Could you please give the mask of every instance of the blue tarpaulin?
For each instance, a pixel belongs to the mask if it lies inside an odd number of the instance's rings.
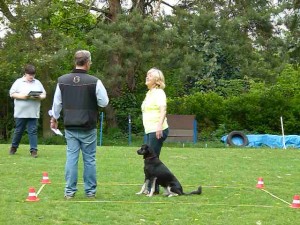
[[[283,141],[283,136],[279,135],[259,134],[258,135],[250,134],[251,135],[246,135],[248,139],[249,143],[246,147],[260,147],[267,146],[273,148],[284,148]],[[284,138],[285,147],[288,148],[300,148],[300,136],[298,135],[285,135]],[[243,139],[239,137],[234,137],[232,140],[233,143],[238,146],[241,146],[243,142]],[[222,142],[226,143],[227,137],[229,135],[226,135],[221,138]]]

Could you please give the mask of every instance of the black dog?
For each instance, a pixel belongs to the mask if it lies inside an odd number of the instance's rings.
[[[180,195],[201,194],[202,192],[202,188],[203,187],[199,186],[198,190],[188,193],[184,193],[181,184],[173,174],[162,162],[156,155],[152,149],[148,145],[144,144],[137,152],[138,155],[143,155],[144,161],[144,167],[145,181],[140,192],[135,194],[147,194],[150,198],[153,194],[155,189],[155,183],[164,187],[165,193],[168,197]],[[150,181],[151,186],[150,193],[147,189]]]

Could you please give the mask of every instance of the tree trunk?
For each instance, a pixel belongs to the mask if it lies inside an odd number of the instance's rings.
[[[111,21],[112,22],[116,22],[117,18],[117,16],[120,12],[121,14],[121,4],[120,0],[109,0],[109,17]]]
[[[42,119],[43,137],[45,138],[49,137],[53,135],[53,133],[50,128],[50,118],[48,114],[48,112],[51,108],[52,106],[52,102],[53,96],[54,94],[51,86],[47,84],[51,83],[50,82],[49,77],[50,77],[49,72],[49,68],[46,64],[42,69],[41,75],[43,79],[43,85],[45,89],[47,94],[46,99],[43,100],[41,104],[41,109],[42,111],[41,116],[42,114]]]
[[[49,137],[53,135],[53,133],[50,128],[50,118],[48,114],[48,110],[50,110],[52,106],[53,93],[50,92],[49,89],[46,88],[47,96],[42,102],[42,119],[43,137],[45,138]]]
[[[120,80],[119,78],[120,74],[114,71],[114,67],[120,64],[120,61],[119,56],[117,53],[113,53],[110,58],[110,64],[112,69],[110,73],[111,81],[108,87],[109,96],[112,97],[119,97],[121,93]],[[110,22],[113,23],[117,21],[117,17],[120,12],[121,14],[121,5],[120,0],[109,0],[109,14]],[[115,110],[111,104],[110,104],[105,108],[107,127],[110,128],[114,128],[118,127]]]
[[[105,120],[107,123],[107,127],[110,128],[116,128],[118,127],[115,110],[110,103],[105,109]]]

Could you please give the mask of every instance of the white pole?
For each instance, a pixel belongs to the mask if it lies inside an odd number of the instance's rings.
[[[282,116],[280,117],[281,123],[282,135],[283,149],[286,149],[285,142],[284,131],[283,124],[283,120]]]

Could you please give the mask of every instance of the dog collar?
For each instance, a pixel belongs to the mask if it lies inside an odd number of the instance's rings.
[[[157,156],[153,156],[145,158],[146,159],[150,159],[157,158]]]

